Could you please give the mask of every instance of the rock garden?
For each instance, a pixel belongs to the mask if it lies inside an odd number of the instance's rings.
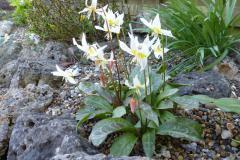
[[[141,10],[135,15],[131,15],[131,9],[125,1],[69,0],[62,1],[56,0],[2,0],[0,4],[0,160],[149,160],[240,160],[240,33],[239,29],[240,15],[235,12],[237,0],[216,1],[206,0],[201,6],[194,0],[169,0],[156,6]]]

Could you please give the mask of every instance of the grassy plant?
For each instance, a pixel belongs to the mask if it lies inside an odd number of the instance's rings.
[[[174,71],[179,72],[184,72],[192,70],[194,68],[199,68],[207,70],[211,68],[222,60],[230,51],[239,52],[234,49],[235,44],[240,41],[240,36],[239,32],[235,32],[234,27],[239,20],[239,15],[234,15],[234,9],[236,4],[236,0],[225,0],[227,1],[218,0],[214,1],[210,0],[203,0],[203,6],[200,7],[195,0],[170,0],[167,5],[167,7],[154,11],[159,13],[164,21],[164,25],[168,28],[171,29],[175,36],[175,40],[170,43],[169,46],[170,49],[180,51],[182,52],[182,63],[174,68]],[[208,65],[206,64],[206,60],[213,57],[214,61]]]
[[[19,25],[23,25],[27,24],[27,11],[32,8],[32,3],[31,5],[32,0],[10,0],[10,5],[14,7],[15,7],[15,12],[14,10],[13,16],[15,23]]]

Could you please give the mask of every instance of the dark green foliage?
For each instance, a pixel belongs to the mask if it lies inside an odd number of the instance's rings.
[[[80,16],[79,12],[85,7],[84,1],[76,0],[66,0],[62,1],[58,0],[34,0],[32,3],[33,7],[34,8],[28,11],[28,21],[30,25],[30,29],[41,36],[41,38],[48,39],[56,39],[62,41],[71,41],[73,37],[79,37],[82,32],[89,33],[93,33],[93,26],[89,20],[84,16]]]
[[[202,1],[203,5],[196,4],[195,0],[170,0],[167,7],[160,10],[156,10],[157,14],[158,12],[162,18],[164,25],[173,32],[176,38],[173,42],[169,44],[169,48],[173,50],[182,51],[182,63],[175,68],[176,72],[184,71],[184,72],[192,70],[194,68],[198,68],[209,69],[221,61],[231,50],[237,52],[234,48],[235,44],[240,41],[239,31],[237,34],[233,27],[239,20],[239,15],[234,16],[234,9],[236,4],[236,0],[219,1],[205,0]],[[210,58],[214,60],[208,67],[206,61],[206,60]]]

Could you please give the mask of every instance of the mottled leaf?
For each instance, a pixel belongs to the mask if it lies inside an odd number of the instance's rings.
[[[126,113],[126,108],[124,106],[120,106],[120,107],[115,108],[113,112],[113,118],[119,118],[125,115]]]
[[[175,117],[171,112],[167,111],[162,111],[164,112],[160,112],[159,115],[159,116],[161,123],[163,123],[167,121],[171,121],[176,119],[176,115]]]
[[[126,133],[126,134],[119,136],[121,137],[116,138],[110,149],[110,154],[117,157],[126,156],[128,156],[131,152],[134,147],[135,143],[136,143],[138,138],[132,133]]]
[[[86,106],[90,106],[98,109],[104,110],[110,112],[114,111],[113,110],[113,106],[109,104],[107,100],[100,96],[94,95],[93,95],[86,97],[84,100],[84,102]]]
[[[226,112],[231,112],[240,113],[240,100],[235,99],[231,98],[222,98],[220,99],[216,99],[214,102],[215,105],[222,110]]]
[[[143,103],[140,105],[140,109],[144,115],[144,117],[145,117],[149,120],[151,120],[156,123],[157,126],[159,126],[158,114],[153,110],[151,106],[145,103]]]
[[[190,119],[177,117],[175,120],[167,121],[160,125],[159,129],[157,133],[161,135],[168,135],[176,138],[180,138],[192,141],[198,141],[202,140],[202,129],[201,125],[197,122]]]
[[[158,109],[170,109],[174,107],[174,105],[172,101],[170,100],[164,100],[162,101],[161,101],[157,108]]]
[[[92,145],[98,146],[101,144],[102,144],[109,134],[119,131],[128,130],[135,130],[134,125],[133,125],[128,121],[124,119],[120,118],[109,118],[100,121],[94,126],[91,133],[89,137],[89,140],[94,144]]]
[[[192,98],[190,97],[192,96],[173,96],[175,97],[171,97],[169,98],[180,106],[178,107],[180,107],[184,109],[193,109],[198,108],[200,104],[199,105],[199,100]]]
[[[79,86],[76,88],[78,89],[85,93],[86,94],[92,94],[95,90],[96,92],[95,84],[90,82],[80,82]]]
[[[155,144],[156,138],[155,129],[148,129],[150,130],[146,130],[148,131],[144,133],[142,137],[142,143],[144,151],[146,156],[150,158],[152,157],[155,150]]]

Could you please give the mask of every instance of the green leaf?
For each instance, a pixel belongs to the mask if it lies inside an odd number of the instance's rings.
[[[176,119],[176,118],[171,112],[167,111],[162,111],[164,112],[160,112],[159,115],[161,123],[163,123],[167,121],[177,120]]]
[[[144,114],[144,118],[145,117],[149,120],[153,120],[151,121],[155,122],[156,125],[159,126],[159,122],[157,113],[153,110],[151,106],[145,103],[142,103],[139,108],[142,112]]]
[[[124,106],[120,106],[120,107],[115,108],[113,112],[113,118],[119,118],[125,115],[126,113],[126,108]]]
[[[86,97],[84,100],[84,102],[86,106],[90,106],[98,109],[104,110],[110,112],[114,111],[113,110],[113,106],[109,104],[107,100],[100,96],[94,95],[93,95]]]
[[[163,100],[165,101],[161,101],[157,108],[158,109],[170,109],[174,107],[174,105],[172,101],[170,100]]]
[[[95,90],[96,92],[96,88],[94,83],[88,82],[80,82],[79,86],[76,88],[78,89],[85,93],[86,94],[92,94]]]
[[[220,98],[222,99],[217,99],[212,103],[214,104],[222,110],[226,112],[234,112],[239,114],[240,112],[240,100],[235,99],[231,98]]]
[[[161,93],[160,94],[158,97],[158,101],[162,101],[160,100],[167,98],[176,94],[179,90],[180,89],[175,88],[173,89],[169,88],[165,88],[165,90]]]
[[[175,97],[170,97],[171,100],[178,104],[179,104],[180,107],[184,109],[194,109],[199,107],[199,101],[196,99],[191,98],[191,96],[173,96]]]
[[[202,140],[202,129],[201,125],[197,122],[190,119],[177,117],[175,120],[167,121],[161,125],[160,126],[158,132],[158,134],[163,135],[168,135],[176,138],[180,138],[192,141],[198,141]]]
[[[121,137],[116,138],[110,149],[110,154],[116,157],[127,156],[129,155],[134,147],[135,143],[136,143],[138,138],[132,133],[126,133],[126,134],[119,136]]]
[[[192,98],[197,100],[201,103],[203,104],[207,104],[211,103],[215,101],[215,99],[207,96],[205,95],[195,95],[188,98]]]
[[[143,134],[142,139],[142,143],[144,151],[146,156],[150,158],[153,156],[155,150],[155,146],[156,136],[155,129],[149,129],[148,131]]]
[[[91,133],[89,137],[89,140],[94,144],[92,145],[98,146],[101,144],[102,144],[109,134],[119,131],[123,131],[128,130],[134,131],[135,130],[134,125],[133,125],[128,121],[124,119],[120,118],[109,118],[100,121],[94,126]]]
[[[92,119],[96,117],[104,115],[111,114],[110,112],[106,112],[105,110],[96,110],[95,108],[88,106],[86,106],[86,107],[79,110],[76,115],[76,120],[78,120],[77,128],[78,127],[79,127],[85,122],[90,119]]]

